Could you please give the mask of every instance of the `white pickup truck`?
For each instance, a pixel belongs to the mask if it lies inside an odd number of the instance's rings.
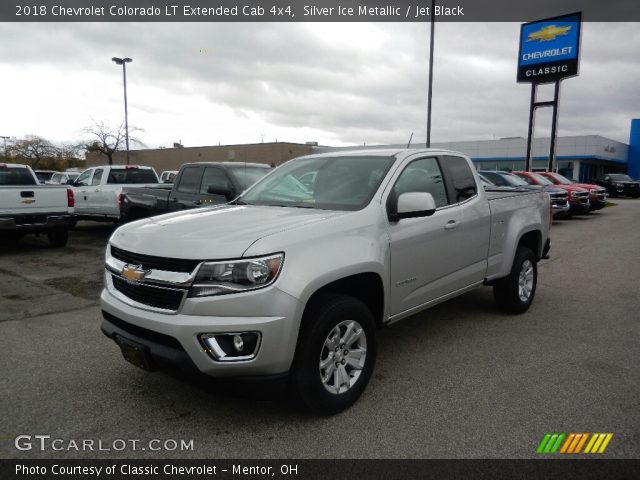
[[[73,217],[74,203],[73,191],[65,186],[49,186],[41,185],[31,168],[25,165],[0,163],[0,235],[3,237],[18,238],[28,233],[47,234],[50,244],[55,247],[62,247],[66,245],[68,238],[68,228]]]
[[[145,166],[120,166],[120,165],[93,167],[83,171],[73,184],[76,201],[75,212],[78,218],[99,221],[112,221],[117,223],[120,219],[120,208],[119,199],[123,187],[132,186],[150,186],[159,184],[158,176],[153,168]]]
[[[279,166],[227,205],[171,213],[140,220],[116,229],[106,250],[105,286],[101,295],[104,333],[118,343],[126,360],[146,370],[171,365],[217,377],[287,378],[293,394],[311,410],[322,413],[335,413],[353,404],[367,385],[375,364],[377,329],[482,285],[493,285],[495,301],[503,309],[514,314],[526,311],[534,298],[537,281],[537,262],[549,251],[550,200],[547,192],[519,190],[484,191],[469,157],[454,152],[430,149],[348,151],[302,157]]]

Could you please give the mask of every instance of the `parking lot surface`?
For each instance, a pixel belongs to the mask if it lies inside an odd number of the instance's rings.
[[[46,240],[27,236],[16,245],[0,245],[0,361],[3,373],[0,379],[0,456],[6,458],[152,458],[535,458],[537,445],[547,432],[610,432],[614,435],[604,455],[608,458],[639,458],[640,450],[640,200],[615,199],[616,205],[584,217],[556,222],[551,232],[551,258],[540,263],[538,290],[531,309],[520,317],[498,313],[489,288],[479,289],[380,331],[378,361],[370,384],[356,406],[334,417],[315,417],[299,411],[281,398],[235,391],[228,386],[209,387],[160,372],[149,374],[123,361],[118,346],[100,333],[99,296],[102,280],[104,248],[114,226],[80,222],[65,249],[49,249]],[[13,439],[19,435],[47,435],[67,441],[130,439],[193,439],[193,451],[137,451],[16,450]]]

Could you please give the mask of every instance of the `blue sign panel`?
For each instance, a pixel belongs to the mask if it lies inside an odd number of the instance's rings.
[[[555,81],[563,78],[577,75],[578,71],[580,40],[581,13],[577,13],[528,23],[521,26],[520,43],[518,65],[518,82],[529,82],[542,83]]]

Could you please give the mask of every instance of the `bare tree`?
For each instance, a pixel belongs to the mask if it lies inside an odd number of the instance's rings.
[[[29,164],[33,169],[37,168],[40,163],[46,160],[51,161],[57,156],[58,150],[51,142],[41,137],[34,135],[29,135],[22,139],[17,140],[11,145],[10,150],[12,154],[17,160],[24,161]]]
[[[89,137],[88,140],[83,143],[82,147],[91,152],[97,152],[105,155],[108,159],[109,165],[113,165],[113,156],[116,151],[123,150],[125,139],[125,128],[124,123],[120,124],[118,128],[113,128],[104,122],[97,122],[95,120],[93,125],[83,129],[83,133]],[[140,140],[129,135],[129,143],[134,144],[143,145]],[[140,131],[140,129],[134,127],[129,129],[129,132],[136,131]]]

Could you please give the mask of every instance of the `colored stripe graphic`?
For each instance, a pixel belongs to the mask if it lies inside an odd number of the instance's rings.
[[[599,454],[604,453],[613,436],[613,433],[567,433],[546,433],[537,447],[537,454],[578,454],[582,453],[587,454]]]
[[[551,454],[555,454],[562,443],[566,435],[563,433],[547,433],[543,438],[540,443],[537,449],[537,453]]]
[[[594,433],[585,450],[584,453],[591,454],[599,453],[603,453],[608,445],[613,435],[614,434],[608,433]]]

